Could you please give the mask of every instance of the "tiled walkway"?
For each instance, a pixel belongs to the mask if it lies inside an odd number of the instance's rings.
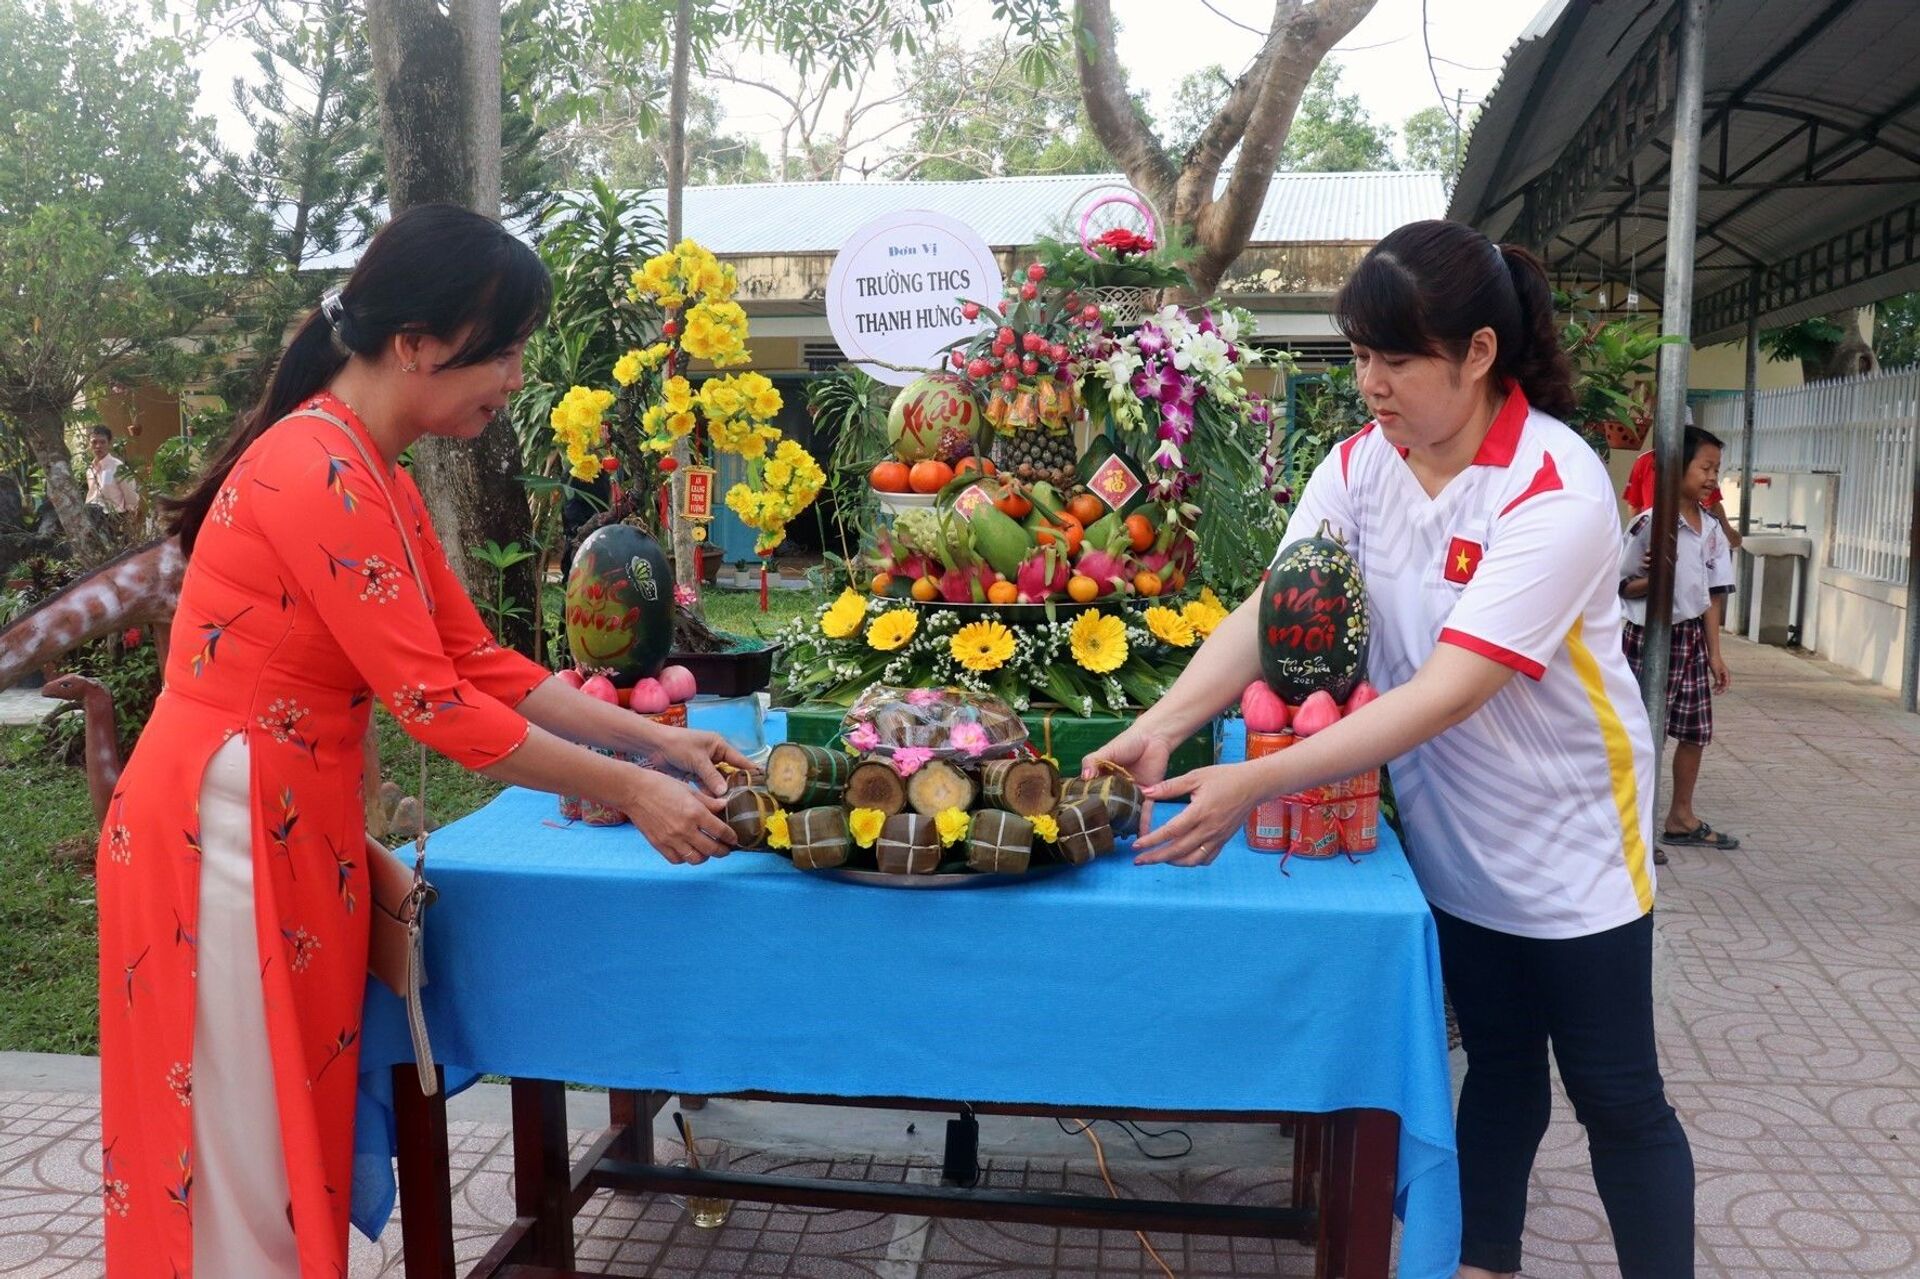
[[[1920,1276],[1920,772],[1920,718],[1902,715],[1894,698],[1801,657],[1731,642],[1736,689],[1719,704],[1719,738],[1708,753],[1698,806],[1710,821],[1741,834],[1746,846],[1733,854],[1677,849],[1662,876],[1657,983],[1669,1090],[1690,1132],[1698,1168],[1700,1274],[1728,1279],[1822,1276]],[[580,1222],[580,1260],[637,1276],[787,1275],[855,1279],[1023,1279],[1048,1274],[1158,1276],[1132,1236],[740,1206],[723,1229],[696,1231],[672,1203],[598,1196]],[[98,1276],[96,1101],[86,1093],[0,1092],[0,1276]],[[1581,1135],[1562,1101],[1536,1167],[1526,1274],[1541,1279],[1616,1274]],[[1202,1144],[1188,1159],[1148,1165],[1114,1132],[1105,1137],[1123,1191],[1270,1203],[1282,1193],[1283,1146],[1262,1161],[1259,1138]],[[462,1259],[476,1256],[510,1209],[510,1151],[502,1124],[480,1121],[455,1125],[455,1167],[464,1182],[456,1210]],[[1297,1249],[1205,1239],[1155,1241],[1180,1278],[1307,1273]],[[937,1176],[937,1145],[919,1142],[837,1155],[832,1166],[784,1151],[752,1154],[752,1168],[915,1181]],[[1027,1154],[989,1161],[993,1183],[1099,1190],[1091,1157],[1033,1134]],[[354,1276],[398,1275],[396,1233],[374,1246],[356,1238]],[[751,1133],[751,1112],[731,1104],[710,1109],[708,1123]]]

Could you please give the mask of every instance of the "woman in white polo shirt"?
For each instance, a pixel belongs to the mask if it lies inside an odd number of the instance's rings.
[[[1549,1044],[1589,1140],[1595,1176],[1627,1279],[1693,1275],[1693,1166],[1687,1139],[1666,1097],[1656,1058],[1651,997],[1652,813],[1656,756],[1637,687],[1621,651],[1618,517],[1607,471],[1585,443],[1556,416],[1572,409],[1569,367],[1558,346],[1547,279],[1536,258],[1461,224],[1429,220],[1400,228],[1369,251],[1338,297],[1338,321],[1354,348],[1357,384],[1377,418],[1327,457],[1303,492],[1284,543],[1330,528],[1360,563],[1374,623],[1369,672],[1381,698],[1286,752],[1163,780],[1170,747],[1227,706],[1260,673],[1255,595],[1214,632],[1170,693],[1088,763],[1126,765],[1157,800],[1188,799],[1187,810],[1137,841],[1137,862],[1209,863],[1258,801],[1390,762],[1410,859],[1437,919],[1444,972],[1470,1063],[1457,1115],[1463,1215],[1462,1276],[1517,1273],[1530,1169],[1550,1115]]]

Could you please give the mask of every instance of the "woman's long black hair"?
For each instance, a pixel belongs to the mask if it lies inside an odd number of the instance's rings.
[[[459,350],[441,368],[477,365],[524,340],[544,321],[552,296],[550,277],[536,253],[493,220],[451,204],[417,205],[394,218],[373,238],[341,292],[333,320],[318,306],[306,316],[280,356],[269,385],[191,490],[162,502],[171,527],[189,555],[205,517],[231,469],[248,447],[282,418],[325,387],[353,354],[376,357],[395,335],[419,332],[446,341],[466,332]]]
[[[1474,227],[1442,219],[1406,224],[1375,244],[1337,295],[1336,321],[1349,342],[1388,354],[1440,355],[1463,360],[1473,333],[1490,327],[1498,340],[1494,376],[1516,380],[1531,405],[1562,419],[1574,409],[1571,366],[1560,345],[1547,275],[1539,259],[1521,245],[1497,245]]]

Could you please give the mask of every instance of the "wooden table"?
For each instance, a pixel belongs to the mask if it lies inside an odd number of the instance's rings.
[[[564,1083],[520,1078],[511,1084],[516,1217],[466,1279],[576,1279],[598,1273],[575,1269],[574,1217],[594,1192],[692,1194],[754,1202],[1099,1229],[1290,1239],[1314,1248],[1317,1279],[1385,1279],[1389,1271],[1400,1120],[1389,1111],[1358,1109],[1317,1116],[1276,1112],[1152,1111],[1000,1105],[917,1098],[850,1098],[744,1092],[739,1098],[872,1108],[970,1111],[979,1114],[1172,1122],[1272,1123],[1293,1134],[1291,1201],[1259,1206],[1100,1198],[1093,1196],[694,1171],[657,1162],[652,1124],[670,1094],[613,1090],[609,1094],[609,1124],[577,1164],[570,1164]],[[405,1272],[409,1279],[455,1279],[445,1095],[423,1096],[412,1066],[393,1070]]]

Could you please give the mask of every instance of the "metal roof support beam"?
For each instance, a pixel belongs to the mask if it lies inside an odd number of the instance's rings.
[[[1654,460],[1656,479],[1641,686],[1657,758],[1665,737],[1680,476],[1684,467],[1683,436],[1690,354],[1694,235],[1697,212],[1705,69],[1704,49],[1707,0],[1681,0],[1678,70],[1673,98],[1673,189],[1669,203],[1662,325],[1663,335],[1680,338],[1659,348]]]
[[[1808,180],[1816,184],[1880,143],[1873,139],[1880,129],[1920,105],[1920,89],[1916,89],[1884,112],[1856,128],[1828,125],[1829,129],[1840,128],[1839,140],[1824,149],[1815,147],[1821,121],[1811,121],[1808,133],[1808,158],[1804,171]],[[1714,233],[1734,219],[1754,208],[1770,193],[1767,189],[1746,197],[1701,228],[1701,234]],[[1661,247],[1657,241],[1648,251]],[[1856,142],[1863,143],[1856,148],[1848,150]]]
[[[1524,187],[1526,199],[1510,238],[1538,250],[1578,212],[1590,194],[1613,183],[1652,136],[1665,132],[1673,114],[1675,77],[1672,68],[1677,51],[1680,6],[1676,6],[1658,25],[1597,104],[1551,167]]]
[[[1543,245],[1560,226],[1554,216],[1570,216],[1596,187],[1610,185],[1648,138],[1663,134],[1673,106],[1666,93],[1674,82],[1668,66],[1678,46],[1678,5],[1643,44],[1634,59],[1605,94],[1551,168],[1524,188],[1527,200],[1513,237],[1531,245]],[[1731,113],[1746,106],[1745,100],[1846,12],[1857,0],[1832,0],[1768,61],[1732,91],[1703,127],[1703,134],[1725,126]],[[1581,180],[1597,172],[1606,173],[1600,183]],[[1650,103],[1643,95],[1652,90]]]
[[[1750,530],[1756,448],[1755,427],[1757,403],[1760,332],[1760,292],[1763,272],[1756,270],[1749,275],[1746,286],[1749,303],[1747,322],[1740,489],[1739,535],[1743,542]],[[1738,559],[1738,615],[1734,630],[1743,635],[1748,632],[1752,601],[1753,557],[1747,553]]]
[[[1763,315],[1779,312],[1802,300],[1872,277],[1920,264],[1920,198],[1907,205],[1837,233],[1825,242],[1768,267],[1761,281],[1759,306]],[[1699,302],[1697,332],[1711,337],[1735,328],[1744,317],[1747,305],[1745,284],[1732,284],[1716,291]]]

